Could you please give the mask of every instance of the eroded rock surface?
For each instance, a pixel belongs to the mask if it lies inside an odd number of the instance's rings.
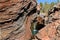
[[[58,7],[54,6],[54,10],[49,12],[51,12],[51,14],[49,16],[48,24],[46,24],[46,26],[40,30],[39,31],[36,35],[39,39],[44,40],[60,40],[60,7],[59,9],[60,6],[56,6]],[[59,3],[59,5],[60,5],[60,4]]]
[[[0,40],[29,40],[31,36],[30,27],[29,25],[31,22],[35,17],[34,15],[36,15],[36,7],[37,5],[36,0],[0,0],[0,33],[1,31],[0,36]],[[32,16],[33,14],[32,18],[33,16],[33,19],[30,19],[31,14]],[[28,21],[28,22],[25,22],[25,20]],[[27,19],[28,20],[26,20],[26,19]],[[30,20],[31,21],[29,21],[29,20]],[[25,25],[25,23],[26,23],[26,24]],[[27,25],[27,26],[26,27],[26,25]]]

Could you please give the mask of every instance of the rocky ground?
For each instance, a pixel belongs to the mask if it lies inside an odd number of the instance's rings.
[[[52,9],[53,11],[50,10],[49,12],[49,16],[47,17],[47,20],[44,19],[40,17],[39,17],[39,12],[40,10],[39,10],[39,6],[37,4],[36,0],[0,0],[0,40],[30,40],[30,39],[32,40],[60,40],[60,4],[58,4],[57,5],[53,7],[53,9]],[[42,29],[41,26],[39,26],[40,29],[37,34],[34,37],[32,36],[32,32],[31,32],[31,26],[34,20],[38,20],[36,21],[38,24],[44,24],[45,26]],[[47,22],[47,23],[43,23],[43,20],[45,20],[45,22]],[[30,38],[33,37],[32,39]],[[56,7],[56,10],[55,7]],[[38,7],[38,8],[37,7]],[[54,9],[54,10],[53,9]],[[37,27],[38,27],[38,26]]]

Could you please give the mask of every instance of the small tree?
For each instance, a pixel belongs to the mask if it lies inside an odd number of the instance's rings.
[[[50,5],[50,8],[52,8],[55,4],[53,1]]]
[[[43,3],[40,3],[40,6],[43,7]]]
[[[40,3],[40,8],[41,6],[40,12],[43,12],[43,3]]]

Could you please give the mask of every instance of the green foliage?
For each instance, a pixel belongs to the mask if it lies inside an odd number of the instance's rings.
[[[42,7],[40,11],[40,12],[45,13],[47,13],[49,9],[50,9],[56,4],[53,2],[50,4],[46,2],[43,4],[44,3],[40,3],[41,8]]]
[[[43,7],[43,3],[40,3],[40,6]]]
[[[45,2],[44,7],[44,9],[43,9],[45,13],[47,13],[50,7],[50,4],[49,4]]]
[[[55,4],[53,1],[50,5],[50,8],[52,8]]]

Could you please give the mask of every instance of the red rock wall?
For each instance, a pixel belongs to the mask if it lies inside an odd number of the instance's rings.
[[[30,24],[30,20],[31,19],[26,20],[27,17],[29,15],[27,14],[32,15],[29,13],[33,12],[31,11],[37,8],[36,7],[37,5],[36,0],[0,0],[0,40],[29,40],[31,36],[30,26],[29,23]],[[29,21],[29,22],[27,22],[26,26],[25,24],[24,26],[25,20],[27,21]],[[31,13],[33,14],[35,13],[35,12]],[[35,10],[35,11],[36,11],[37,10]],[[28,34],[27,35],[27,33],[28,33]]]

